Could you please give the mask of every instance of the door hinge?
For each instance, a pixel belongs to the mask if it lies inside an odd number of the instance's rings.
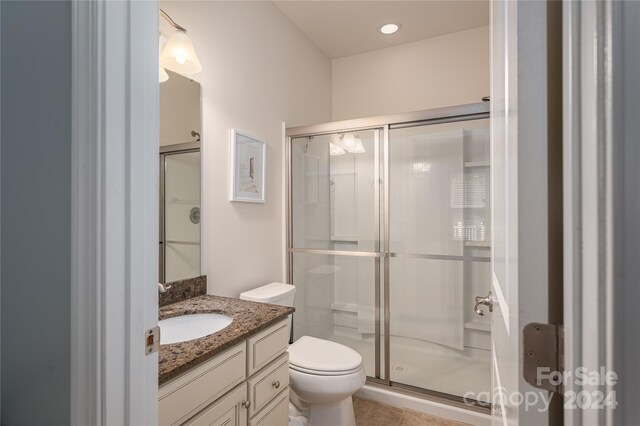
[[[530,323],[525,326],[523,330],[523,374],[526,381],[532,386],[561,394],[563,393],[562,381],[564,369],[564,330],[562,326],[539,323]]]
[[[159,325],[150,329],[145,332],[145,351],[146,355],[148,355],[156,352],[159,350],[160,340],[160,330]]]

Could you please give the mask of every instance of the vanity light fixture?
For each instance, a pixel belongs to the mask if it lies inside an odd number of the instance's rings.
[[[337,156],[346,154],[346,151],[341,147],[340,146],[333,143],[330,143],[330,149],[329,154],[332,156]]]
[[[343,134],[341,142],[341,147],[346,151],[351,152],[352,150],[357,148],[357,142],[356,142],[354,133],[349,132]]]
[[[167,81],[169,78],[169,76],[165,69],[161,66],[159,66],[159,82],[161,83]]]
[[[167,13],[160,9],[160,15],[171,25],[176,29],[169,37],[160,57],[160,65],[165,68],[181,74],[194,74],[201,71],[202,67],[195,51],[192,40],[187,34],[185,28],[177,24]]]
[[[342,150],[342,152],[332,148],[336,153],[331,155],[341,155],[347,152],[355,154],[364,153],[365,151],[362,141],[355,132],[348,132],[340,135],[336,135],[332,139],[331,144]]]
[[[379,27],[378,30],[381,33],[385,35],[390,35],[395,33],[399,31],[401,27],[402,26],[398,23],[388,23]]]
[[[357,154],[361,153],[365,153],[365,151],[362,140],[358,137],[356,133],[354,133],[354,147],[348,151],[351,153]]]
[[[160,65],[159,66],[159,82],[161,83],[167,81],[169,78],[169,76],[165,69]],[[159,36],[158,52],[159,56],[160,56],[165,45],[167,41],[167,37],[165,35],[161,34]]]

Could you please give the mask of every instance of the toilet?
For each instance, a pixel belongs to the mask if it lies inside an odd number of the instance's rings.
[[[308,336],[303,336],[289,346],[289,364],[290,386],[293,394],[291,400],[297,402],[301,401],[309,405],[309,426],[356,426],[352,400],[352,395],[364,385],[366,378],[360,354],[349,347],[330,341]],[[242,293],[239,299],[289,306],[293,306],[295,287],[289,284],[273,283]],[[291,319],[288,326],[291,327]]]

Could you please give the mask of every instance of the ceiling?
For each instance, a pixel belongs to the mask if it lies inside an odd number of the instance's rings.
[[[424,0],[420,1],[374,1],[364,0],[348,1],[315,0],[311,1],[274,1],[275,5],[304,33],[322,50],[332,59],[397,45],[473,28],[489,25],[489,0],[461,1],[457,0],[439,1]],[[400,23],[403,27],[395,34],[385,36],[378,32],[380,25],[391,22]]]

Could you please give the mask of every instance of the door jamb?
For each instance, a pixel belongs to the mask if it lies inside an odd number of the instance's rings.
[[[157,324],[157,281],[158,129],[159,105],[157,71],[158,6],[156,1],[137,2],[130,0],[120,2],[72,0],[72,204],[71,355],[71,423],[76,425],[91,424],[157,424],[157,354],[145,357],[144,330]]]

